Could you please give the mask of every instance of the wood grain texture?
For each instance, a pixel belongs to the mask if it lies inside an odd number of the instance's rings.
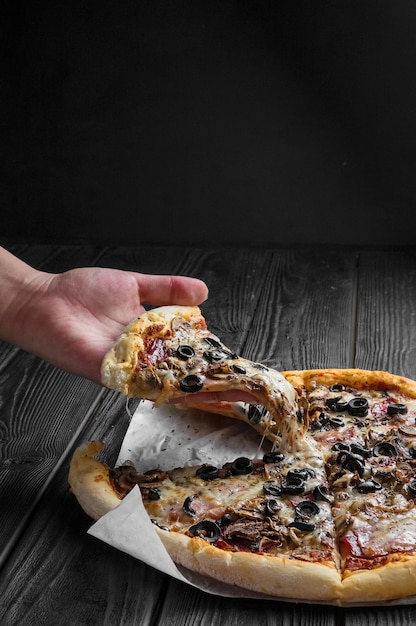
[[[383,369],[416,379],[416,252],[413,248],[405,250],[383,250],[377,253],[363,251],[360,255],[357,300],[357,327],[355,363],[357,367],[372,369]]]

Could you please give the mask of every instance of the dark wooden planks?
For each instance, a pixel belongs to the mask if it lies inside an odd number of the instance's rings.
[[[68,490],[67,478],[70,453],[65,458],[32,515],[29,526],[6,563],[0,575],[0,623],[5,624],[38,625],[123,624],[150,624],[166,581],[164,576],[141,563],[88,536],[86,532],[91,523]],[[106,447],[106,457],[110,463],[115,461],[120,443],[128,424],[124,398],[107,390],[80,437],[83,441],[96,438],[104,440]]]
[[[377,251],[365,251],[360,254],[357,300],[357,330],[355,363],[357,367],[372,369],[384,369],[416,379],[416,249],[395,250],[389,249]]]

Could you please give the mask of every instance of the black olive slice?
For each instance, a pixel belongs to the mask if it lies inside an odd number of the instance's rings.
[[[260,405],[250,404],[248,409],[247,416],[251,423],[255,425],[259,423],[264,416],[268,414],[268,410],[263,406]]]
[[[325,486],[320,484],[315,487],[313,491],[313,497],[318,501],[322,501],[331,502],[331,498],[329,494],[328,490]]]
[[[382,485],[377,481],[373,479],[363,481],[357,484],[356,488],[359,493],[372,493],[374,492],[382,489]]]
[[[362,397],[355,397],[348,402],[348,411],[350,415],[363,417],[367,415],[369,406],[367,399]]]
[[[235,373],[244,375],[245,373],[246,375],[246,369],[240,365],[236,364],[233,364],[232,367]]]
[[[274,498],[271,498],[265,501],[265,511],[266,515],[271,516],[273,516],[281,507],[281,505],[279,501]]]
[[[345,386],[341,384],[334,384],[328,388],[332,392],[341,392],[345,391]]]
[[[310,522],[308,522],[301,520],[295,520],[289,524],[289,528],[292,527],[304,532],[312,532],[315,528],[315,524]]]
[[[304,480],[299,477],[294,477],[288,481],[286,480],[281,482],[281,490],[283,494],[292,495],[297,495],[302,494],[305,490]]]
[[[311,517],[318,514],[320,509],[318,505],[314,502],[309,500],[305,500],[298,503],[295,508],[295,512],[296,516],[302,518],[302,519]]]
[[[412,446],[408,449],[409,453],[411,457],[411,458],[416,459],[416,448]]]
[[[326,399],[325,403],[328,408],[333,409],[334,405],[342,400],[342,396],[334,396],[336,397],[328,398]]]
[[[218,349],[222,349],[221,343],[219,341],[212,337],[205,337],[204,339],[206,343],[207,343],[212,347]]]
[[[194,498],[194,496],[188,496],[185,500],[183,504],[183,509],[186,514],[191,516],[195,515],[195,511],[192,507],[192,502]]]
[[[187,345],[179,345],[176,351],[177,356],[182,360],[187,360],[192,357],[195,356],[195,351],[191,346]]]
[[[373,447],[373,456],[379,456],[394,457],[398,455],[398,451],[394,444],[386,441],[382,441],[378,443]]]
[[[219,470],[217,467],[210,465],[203,465],[196,470],[196,476],[197,476],[202,479],[207,481],[212,480],[218,477],[219,475]]]
[[[230,514],[227,513],[223,515],[220,521],[220,526],[223,527],[229,526],[232,520],[232,518]]]
[[[413,480],[409,482],[408,488],[410,492],[412,495],[416,495],[416,480]]]
[[[187,393],[197,392],[201,390],[203,386],[203,378],[195,374],[190,374],[183,379],[180,383],[181,390]]]
[[[203,353],[203,357],[208,361],[211,363],[220,361],[224,358],[224,354],[220,352],[216,351],[204,351]]]
[[[278,463],[282,462],[285,458],[283,453],[276,451],[272,451],[274,452],[268,452],[263,455],[263,461],[265,464]]]
[[[251,460],[246,457],[239,457],[234,460],[231,466],[231,471],[233,475],[245,475],[250,474],[253,470],[253,464]]]
[[[351,472],[357,472],[360,477],[364,474],[365,466],[362,457],[353,454],[348,452],[340,452],[340,463],[343,468]]]
[[[387,407],[387,411],[388,415],[401,414],[406,414],[408,410],[406,405],[401,403],[390,403]]]
[[[161,524],[156,520],[156,519],[152,518],[149,520],[155,525],[162,530],[169,531],[171,530],[168,527]]]
[[[353,443],[352,443],[350,447],[351,452],[364,458],[369,458],[372,454],[372,450],[370,450],[359,444]]]
[[[286,475],[286,481],[289,482],[296,481],[300,478],[301,480],[305,481],[314,476],[315,474],[313,470],[309,468],[293,468],[289,469]]]
[[[341,418],[337,417],[330,417],[329,420],[329,424],[334,427],[336,428],[344,426],[345,423]]]
[[[204,520],[190,527],[188,531],[190,536],[195,537],[200,537],[206,540],[211,543],[215,542],[219,538],[221,534],[221,529],[219,525],[215,522],[210,520]]]
[[[161,497],[160,489],[157,488],[157,487],[153,487],[149,489],[147,493],[147,498],[150,500],[155,501],[160,499]]]
[[[350,445],[342,442],[336,442],[332,447],[331,449],[334,451],[350,451]]]
[[[280,496],[282,492],[281,488],[274,482],[270,481],[269,482],[265,482],[263,485],[263,489],[264,493],[274,496]]]

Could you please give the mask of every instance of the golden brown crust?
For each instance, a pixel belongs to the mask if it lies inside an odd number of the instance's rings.
[[[322,384],[328,386],[337,383],[347,385],[359,390],[372,389],[382,390],[387,389],[398,392],[411,398],[416,398],[416,382],[408,378],[392,374],[385,371],[367,370],[356,368],[327,368],[329,369],[297,370],[281,372],[284,377],[297,389],[304,388],[309,391],[317,384]]]

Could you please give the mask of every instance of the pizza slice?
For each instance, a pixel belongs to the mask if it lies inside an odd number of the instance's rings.
[[[140,490],[144,506],[163,544],[174,561],[192,570],[228,584],[234,584],[244,589],[284,598],[335,601],[339,594],[340,578],[333,520],[324,467],[317,457],[306,459],[295,455],[272,452],[256,459],[238,457],[220,467],[206,464],[163,471],[157,469],[142,473],[129,462],[113,469],[94,458],[103,445],[97,442],[92,442],[76,450],[71,463],[69,478],[71,489],[86,512],[95,520],[115,507],[136,485]]]
[[[102,381],[104,385],[128,396],[150,400],[157,406],[167,402],[194,404],[210,412],[219,411],[214,401],[217,393],[234,392],[235,399],[244,400],[252,406],[251,413],[247,411],[236,412],[233,416],[248,423],[277,444],[282,442],[294,449],[299,446],[307,429],[306,412],[293,387],[280,373],[261,364],[240,357],[221,342],[219,338],[208,330],[206,322],[198,307],[174,306],[164,306],[147,311],[128,326],[105,357],[102,364]],[[253,413],[259,416],[258,420],[253,419]]]

